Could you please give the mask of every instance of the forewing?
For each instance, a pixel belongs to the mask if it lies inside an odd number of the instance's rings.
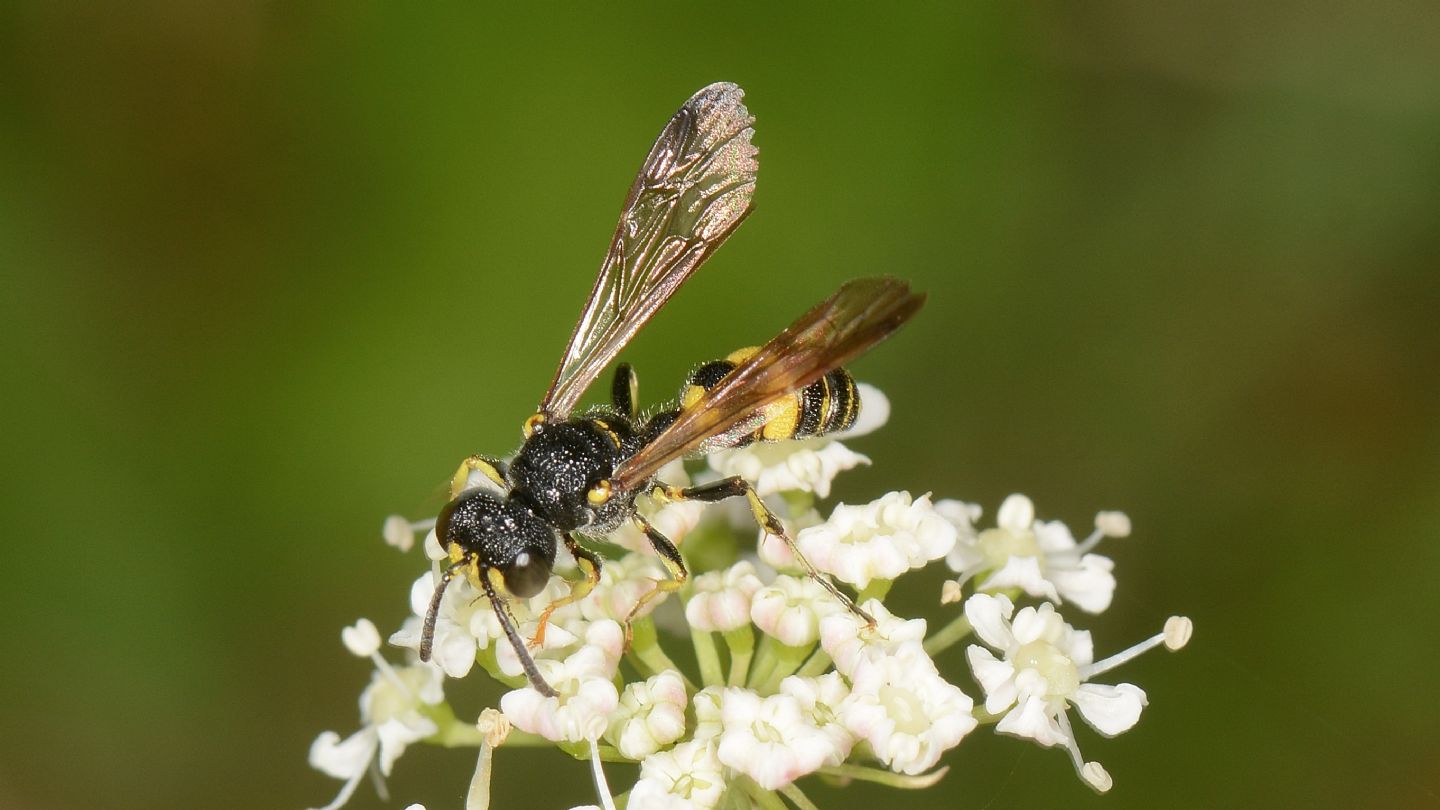
[[[582,394],[632,337],[734,230],[749,212],[757,173],[756,149],[751,145],[753,118],[742,103],[743,91],[733,83],[715,83],[700,90],[683,105],[660,134],[629,191],[610,248],[551,385],[539,408],[541,412],[558,419],[570,414]]]
[[[850,281],[754,353],[680,414],[676,420],[648,445],[617,468],[611,482],[624,492],[640,486],[670,461],[696,451],[708,440],[756,417],[757,412],[865,352],[893,332],[920,309],[925,295],[912,292],[905,282],[887,276]]]

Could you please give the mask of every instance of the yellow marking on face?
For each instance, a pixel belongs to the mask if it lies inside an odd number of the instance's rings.
[[[448,544],[447,551],[448,556],[452,564],[457,565],[463,562],[466,556],[465,550],[457,543],[452,542]]]
[[[491,568],[486,571],[490,583],[495,589],[497,593],[508,593],[504,583],[503,574],[496,568]],[[478,581],[479,572],[478,569],[475,573],[476,580]]]

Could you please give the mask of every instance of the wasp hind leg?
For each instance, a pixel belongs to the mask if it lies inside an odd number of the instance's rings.
[[[657,484],[652,491],[652,496],[664,501],[694,500],[704,502],[716,502],[732,497],[745,496],[755,519],[765,532],[781,539],[807,575],[821,585],[850,611],[864,620],[871,629],[875,628],[876,620],[836,586],[829,577],[814,567],[802,553],[779,519],[766,505],[749,482],[737,475],[703,485],[683,488]]]
[[[689,573],[678,550],[673,543],[638,513],[633,516],[634,523],[643,531],[668,571],[670,578],[665,580],[655,580],[655,587],[640,598],[627,614],[624,624],[627,649],[632,639],[631,623],[644,606],[659,596],[678,590],[689,579]]]
[[[465,459],[452,477],[450,487],[450,496],[452,500],[468,488],[468,481],[471,473],[477,471],[482,473],[489,480],[497,486],[504,489],[509,487],[505,477],[506,469],[505,463],[491,457],[480,455],[474,455]]]
[[[575,558],[577,565],[585,576],[583,580],[572,582],[569,594],[550,603],[540,615],[535,633],[529,641],[530,646],[536,648],[543,646],[546,627],[550,617],[558,608],[575,603],[587,596],[600,581],[601,561],[599,557],[580,546],[570,533],[565,533],[563,537],[566,547]]]
[[[628,419],[633,420],[639,415],[636,406],[638,399],[638,382],[636,374],[628,363],[621,363],[616,368],[612,385],[611,398],[612,404],[616,411],[623,415]]]

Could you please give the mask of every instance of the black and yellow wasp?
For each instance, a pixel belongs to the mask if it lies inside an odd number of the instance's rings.
[[[548,582],[559,542],[563,542],[586,577],[543,611],[533,643],[542,642],[546,621],[555,609],[583,598],[599,580],[601,560],[577,542],[577,535],[604,536],[630,521],[642,530],[672,575],[639,602],[629,615],[658,594],[678,588],[689,575],[679,550],[635,509],[635,497],[643,491],[659,502],[745,497],[764,530],[785,540],[809,574],[852,610],[873,624],[873,620],[801,556],[782,525],[743,478],[733,477],[694,487],[670,486],[655,476],[670,461],[725,447],[824,434],[849,428],[861,407],[854,382],[841,366],[875,345],[913,316],[925,300],[901,281],[886,277],[850,281],[767,343],[702,366],[692,373],[675,405],[645,416],[636,407],[636,378],[627,364],[617,366],[608,406],[575,413],[580,397],[636,333],[748,215],[758,169],[751,117],[742,102],[743,91],[735,84],[715,83],[694,94],[671,119],[651,149],[631,187],[607,255],[554,378],[537,411],[523,423],[524,442],[510,464],[479,455],[466,458],[451,481],[451,499],[437,518],[436,535],[448,558],[425,620],[419,657],[429,659],[436,616],[447,583],[463,575],[487,596],[534,689],[556,695],[538,672],[506,609],[505,595],[526,598],[539,593]],[[475,472],[483,474],[501,493],[465,486]]]

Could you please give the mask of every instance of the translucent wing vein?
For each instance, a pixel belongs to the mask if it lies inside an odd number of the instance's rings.
[[[731,83],[715,83],[699,91],[673,116],[651,149],[629,191],[615,233],[597,279],[539,411],[555,419],[567,416],[592,382],[635,334],[748,215],[758,166],[751,141],[753,120],[742,102],[743,90]]]

